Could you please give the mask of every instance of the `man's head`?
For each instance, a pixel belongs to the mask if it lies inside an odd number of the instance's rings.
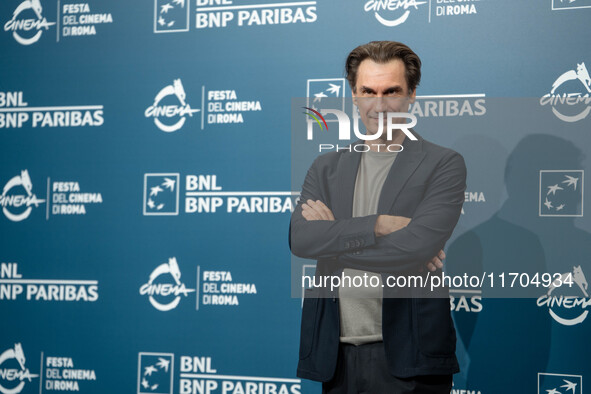
[[[385,64],[397,59],[401,61],[404,65],[405,79],[409,93],[414,93],[420,82],[421,74],[421,61],[417,54],[404,44],[393,41],[374,41],[359,46],[352,51],[347,57],[345,69],[346,77],[349,82],[352,91],[356,94],[357,80],[360,66],[365,60],[369,60],[379,64]]]
[[[385,112],[407,112],[409,104],[414,101],[421,74],[420,70],[421,62],[418,56],[407,46],[399,42],[387,41],[374,41],[355,48],[349,55],[346,62],[346,76],[350,84],[355,103],[359,109],[361,118],[369,133],[373,134],[377,132],[379,113],[384,113],[384,126],[386,119]]]

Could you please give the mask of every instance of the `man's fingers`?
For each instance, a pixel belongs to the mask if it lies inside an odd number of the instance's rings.
[[[329,220],[324,218],[321,212],[319,212],[314,203],[311,199],[307,201],[309,202],[302,204],[302,215],[305,219],[309,221],[312,220]]]
[[[439,259],[442,260],[446,258],[445,252],[442,250],[440,250],[438,254]]]
[[[318,217],[319,220],[328,220],[328,218],[326,214],[318,203],[312,200],[308,200],[307,203],[310,207],[315,213]]]
[[[332,212],[323,202],[319,200],[315,201],[308,199],[307,203],[320,217],[320,219],[325,220],[334,220],[334,216]]]
[[[439,268],[443,268],[443,263],[438,256],[434,256],[426,265],[427,269],[430,271],[434,271]]]
[[[322,201],[318,200],[317,203],[321,209],[325,214],[329,221],[330,220],[335,220],[334,216],[332,212]]]
[[[321,218],[317,212],[311,207],[307,204],[303,204],[302,207],[302,215],[305,219],[309,221],[312,220],[320,220]]]
[[[438,258],[435,264],[437,268],[442,269],[443,267],[443,262],[440,260]]]
[[[312,208],[318,213],[322,220],[328,220],[328,218],[325,212],[320,204],[319,205],[316,201],[312,201],[309,203]]]
[[[430,261],[431,263],[432,264],[438,268],[442,268],[443,266],[443,262],[436,256]]]

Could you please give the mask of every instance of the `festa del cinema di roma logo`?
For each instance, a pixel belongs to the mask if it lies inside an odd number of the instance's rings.
[[[30,45],[37,42],[41,38],[43,31],[46,31],[57,22],[48,22],[42,14],[43,9],[40,0],[25,0],[18,5],[14,11],[11,19],[4,24],[4,31],[8,32],[12,31],[13,38],[21,45]]]
[[[33,378],[40,377],[36,374],[31,374],[29,370],[25,365],[26,359],[22,347],[20,343],[16,343],[14,347],[6,350],[0,354],[0,393],[5,394],[17,394],[21,392],[27,382],[31,382]],[[12,358],[19,364],[13,365],[7,365]],[[18,365],[20,369],[14,367]]]
[[[552,85],[551,91],[540,99],[540,106],[550,105],[555,116],[561,120],[567,122],[576,122],[587,117],[591,111],[591,78],[584,62],[576,64],[576,68],[565,72],[558,77]],[[585,107],[578,113],[568,114],[562,113],[569,107],[581,107],[582,103]],[[575,87],[579,87],[579,91],[573,91]],[[562,108],[560,112],[558,108]]]
[[[181,273],[176,258],[174,257],[168,259],[168,263],[164,263],[155,268],[149,277],[149,281],[140,287],[140,295],[149,295],[149,300],[153,307],[161,311],[168,311],[176,308],[181,300],[181,295],[187,297],[190,292],[195,292],[195,289],[189,289],[180,281]]]
[[[580,266],[574,266],[572,272],[563,273],[559,282],[555,282],[548,288],[548,292],[544,295],[538,298],[537,303],[538,307],[547,307],[550,315],[557,322],[566,326],[572,326],[582,323],[586,318],[589,312],[587,309],[591,304],[591,299],[587,293],[588,285],[586,278]],[[567,292],[572,291],[579,291],[581,296],[560,294],[556,295],[552,293],[557,289],[561,289]],[[555,284],[562,283],[556,287]],[[572,287],[569,283],[573,283]]]
[[[365,3],[364,8],[365,12],[374,12],[375,17],[382,25],[390,27],[398,26],[406,21],[410,14],[411,10],[417,10],[419,5],[427,4],[427,1],[407,0],[370,0]]]
[[[46,200],[38,199],[32,191],[33,186],[29,174],[27,170],[23,170],[20,175],[15,176],[8,181],[2,190],[2,194],[0,197],[0,205],[5,216],[12,221],[18,222],[28,218],[31,213],[33,206],[38,207],[40,203],[44,203]]]
[[[0,394],[13,394],[37,392],[63,391],[90,392],[86,390],[81,390],[80,387],[86,381],[96,381],[96,372],[92,369],[74,369],[74,364],[71,357],[43,357],[43,353],[41,353],[41,374],[32,374],[25,365],[26,358],[21,343],[15,343],[13,348],[9,348],[3,352],[0,351]],[[31,384],[34,378],[41,377],[38,390]],[[43,364],[48,368],[43,370]]]
[[[161,130],[168,133],[179,130],[185,123],[187,115],[192,117],[194,112],[199,112],[201,109],[192,109],[190,105],[186,102],[186,94],[184,88],[180,79],[174,79],[173,84],[162,88],[155,97],[153,104],[145,110],[145,117],[149,118],[153,118],[155,125]],[[172,125],[167,121],[164,122],[160,119],[177,119]],[[172,97],[172,99],[164,100],[168,97]]]

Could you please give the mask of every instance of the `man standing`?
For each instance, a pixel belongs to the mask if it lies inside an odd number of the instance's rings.
[[[352,145],[365,144],[369,149],[340,150],[319,156],[308,171],[299,202],[292,216],[290,235],[292,252],[299,257],[317,259],[316,276],[374,277],[378,285],[356,289],[343,286],[335,291],[316,288],[307,291],[303,309],[298,376],[323,382],[323,393],[450,393],[453,374],[459,371],[455,350],[455,331],[451,318],[449,302],[445,289],[435,297],[429,297],[418,287],[403,293],[388,282],[389,276],[440,274],[444,255],[442,250],[458,221],[464,199],[466,171],[463,159],[458,153],[422,139],[411,140],[402,130],[395,130],[389,137],[385,132],[388,112],[407,112],[415,97],[420,78],[421,59],[408,47],[398,42],[378,41],[359,46],[350,53],[346,62],[346,75],[362,120],[367,130],[365,141],[358,141]]]

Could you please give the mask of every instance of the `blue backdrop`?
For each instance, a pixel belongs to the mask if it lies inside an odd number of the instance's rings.
[[[296,378],[301,300],[292,296],[292,277],[312,261],[291,263],[287,234],[290,214],[310,158],[291,157],[292,98],[351,97],[343,77],[344,59],[353,47],[372,40],[398,40],[411,46],[423,60],[423,76],[412,111],[418,118],[417,131],[428,140],[453,148],[465,157],[469,175],[463,214],[447,249],[449,265],[459,272],[483,273],[496,271],[573,273],[578,283],[562,292],[542,288],[522,299],[487,298],[472,289],[453,289],[451,304],[458,334],[457,352],[463,372],[454,376],[454,393],[582,393],[583,382],[591,373],[587,350],[591,345],[587,274],[591,275],[591,222],[584,216],[586,156],[591,142],[590,0],[497,1],[434,0],[304,1],[162,0],[136,1],[4,0],[0,5],[0,207],[0,393],[72,391],[88,393],[319,393],[319,385]]]

